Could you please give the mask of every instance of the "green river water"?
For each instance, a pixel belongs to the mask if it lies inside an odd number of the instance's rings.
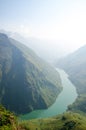
[[[47,109],[41,110],[36,110],[30,113],[28,113],[24,115],[20,116],[20,119],[25,120],[39,118],[45,118],[57,115],[62,113],[66,111],[67,110],[67,106],[73,103],[75,100],[77,96],[77,93],[75,87],[68,78],[68,76],[63,70],[59,69],[56,70],[59,72],[62,82],[63,88],[63,90],[62,91],[57,98],[54,104],[52,104],[52,106]]]

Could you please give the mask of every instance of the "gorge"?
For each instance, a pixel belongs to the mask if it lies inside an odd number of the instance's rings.
[[[66,111],[68,106],[68,105],[72,104],[75,100],[77,96],[77,93],[75,87],[68,78],[68,76],[65,71],[64,71],[60,69],[56,68],[56,69],[59,73],[62,81],[63,89],[61,93],[59,95],[53,105],[52,105],[47,109],[43,110],[45,109],[41,110],[37,110],[27,114],[20,116],[20,119],[25,120],[37,118],[45,118],[57,115],[58,114],[60,114]]]

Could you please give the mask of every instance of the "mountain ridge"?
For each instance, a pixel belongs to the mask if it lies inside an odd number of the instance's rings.
[[[63,68],[69,75],[69,79],[74,83],[78,94],[78,98],[76,100],[73,104],[69,106],[70,111],[71,110],[80,112],[80,111],[85,113],[86,111],[86,57],[85,59],[86,53],[86,45],[84,45],[84,46],[78,49],[78,50],[71,54],[66,57],[65,57],[61,59],[57,62],[57,66]]]
[[[62,89],[61,81],[59,76],[58,72],[57,72],[45,62],[38,57],[32,50],[19,43],[19,42],[12,39],[11,39],[4,34],[0,34],[0,103],[10,110],[20,114],[21,113],[26,113],[31,111],[35,109],[41,109],[49,107],[55,100],[58,95]]]

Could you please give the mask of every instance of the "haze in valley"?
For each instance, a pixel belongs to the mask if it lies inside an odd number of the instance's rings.
[[[57,0],[0,0],[0,30],[2,30],[7,31],[10,36],[26,44],[31,48],[41,57],[50,62],[53,62],[59,58],[68,54],[74,51],[85,44],[86,42],[86,1],[84,0]]]

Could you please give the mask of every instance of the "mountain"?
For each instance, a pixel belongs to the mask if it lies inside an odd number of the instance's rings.
[[[58,95],[61,91],[62,90],[61,81],[58,72],[52,67],[37,56],[32,50],[15,40],[8,37],[7,35],[0,33],[0,103],[4,105],[6,108],[19,114],[24,114],[36,109],[43,109],[49,107],[56,99]]]
[[[84,112],[86,112],[86,45],[80,48],[75,52],[71,54],[66,57],[61,59],[57,62],[57,66],[64,69],[69,75],[70,80],[75,84],[78,94],[78,98],[77,98],[75,103],[74,101],[74,104],[69,106],[69,109],[72,110],[76,110]]]
[[[67,49],[65,45],[65,48],[63,48],[64,44],[63,43],[62,45],[63,41],[57,41],[53,40],[41,39],[33,37],[29,37],[29,36],[27,37],[23,36],[20,34],[16,32],[12,32],[4,30],[0,30],[0,32],[6,34],[10,37],[18,41],[19,41],[25,45],[30,48],[34,51],[35,51],[37,55],[41,57],[43,59],[50,63],[54,63],[54,62],[56,59],[68,54],[70,52],[68,48]]]

